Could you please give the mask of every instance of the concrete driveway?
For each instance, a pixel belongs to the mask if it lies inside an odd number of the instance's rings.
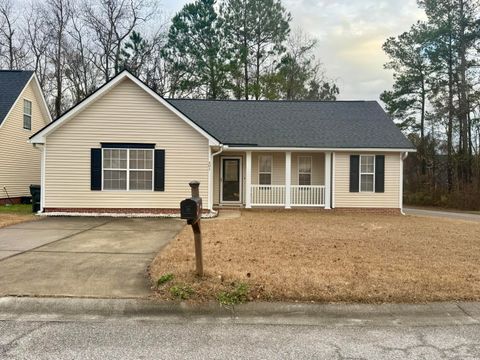
[[[56,217],[14,225],[0,230],[0,296],[12,295],[43,296],[106,297],[116,297],[129,298],[146,297],[150,295],[150,284],[146,276],[146,269],[157,252],[172,239],[184,225],[183,221],[176,219]]]

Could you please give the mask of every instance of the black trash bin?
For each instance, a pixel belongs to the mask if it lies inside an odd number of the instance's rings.
[[[41,189],[40,185],[30,185],[30,192],[32,196],[32,212],[38,212],[40,209]]]

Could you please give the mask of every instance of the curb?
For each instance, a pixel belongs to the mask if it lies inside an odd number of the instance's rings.
[[[166,302],[159,302],[143,299],[105,299],[83,298],[43,298],[21,297],[0,297],[0,320],[51,321],[72,321],[125,319],[158,321],[179,323],[231,322],[243,324],[281,324],[355,326],[378,325],[389,326],[480,325],[480,302],[458,302],[418,304],[382,304],[378,305],[358,304],[314,304],[292,303],[248,303],[229,308],[223,307],[216,303],[197,304]]]

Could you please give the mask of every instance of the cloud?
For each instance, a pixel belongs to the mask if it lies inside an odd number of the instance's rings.
[[[381,92],[391,87],[392,83],[392,73],[382,68],[387,59],[381,47],[385,40],[390,36],[395,36],[409,29],[412,24],[424,17],[423,11],[417,7],[416,0],[389,0],[379,1],[369,0],[355,1],[339,0],[335,1],[319,0],[286,0],[285,5],[292,14],[294,27],[300,27],[314,37],[319,38],[318,55],[319,59],[324,63],[328,77],[338,80],[341,90],[340,99],[362,99],[377,100]]]

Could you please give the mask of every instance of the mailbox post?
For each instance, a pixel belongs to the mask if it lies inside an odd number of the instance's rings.
[[[191,225],[194,235],[196,266],[196,272],[198,276],[203,277],[203,266],[202,243],[202,239],[200,223],[202,212],[202,200],[199,194],[199,188],[200,182],[196,181],[191,181],[189,184],[191,188],[191,198],[183,200],[180,204],[181,218],[187,220],[187,224]]]

